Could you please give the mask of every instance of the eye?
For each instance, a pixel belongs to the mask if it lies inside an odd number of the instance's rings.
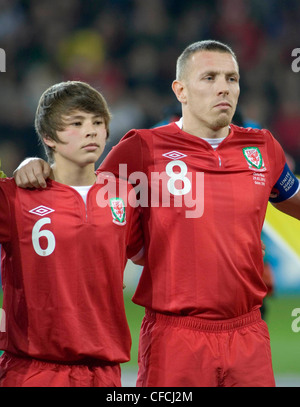
[[[238,78],[235,76],[231,76],[227,79],[231,82],[238,82]]]
[[[101,119],[97,120],[94,122],[94,124],[99,126],[103,124],[105,122]]]
[[[80,121],[76,121],[76,122],[71,123],[71,125],[77,127],[81,125],[81,122]]]

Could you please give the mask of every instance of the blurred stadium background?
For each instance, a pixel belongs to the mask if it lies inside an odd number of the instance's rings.
[[[104,156],[130,128],[151,127],[162,120],[176,101],[170,86],[175,74],[176,58],[188,43],[204,39],[218,39],[232,46],[239,59],[241,74],[240,110],[247,124],[269,128],[284,147],[290,166],[300,175],[300,74],[292,69],[293,60],[292,51],[300,47],[300,4],[299,0],[170,0],[0,0],[0,47],[6,52],[6,72],[0,73],[0,156],[3,171],[9,176],[24,157],[45,155],[38,145],[33,126],[34,114],[39,97],[46,88],[56,82],[69,79],[77,79],[89,82],[103,93],[108,101],[113,115],[110,138]],[[298,223],[285,215],[278,214],[269,207],[263,233],[263,239],[267,246],[266,260],[271,268],[274,285],[273,295],[266,299],[265,318],[269,326],[276,379],[279,386],[300,386],[300,333],[292,329],[293,320],[292,311],[300,307],[300,228]],[[130,326],[133,338],[132,359],[123,369],[124,385],[134,386],[136,372],[138,335],[143,309],[132,304],[131,297],[141,269],[129,263],[126,270],[126,288],[124,293]]]

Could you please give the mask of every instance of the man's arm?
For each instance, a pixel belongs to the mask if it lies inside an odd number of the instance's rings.
[[[298,192],[292,197],[282,202],[278,203],[272,203],[273,206],[277,209],[285,213],[286,214],[291,216],[299,220],[300,220],[300,190],[298,190]]]
[[[49,176],[51,172],[51,168],[49,164],[45,161],[39,158],[28,158],[22,162],[14,172],[14,178],[17,185],[22,188],[45,188],[47,185],[46,180]]]

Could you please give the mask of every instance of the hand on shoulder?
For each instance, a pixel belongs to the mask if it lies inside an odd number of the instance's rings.
[[[44,188],[47,186],[46,181],[49,176],[51,172],[51,167],[47,162],[42,159],[38,158],[28,158],[22,162],[14,172],[13,176],[18,187],[25,188]]]

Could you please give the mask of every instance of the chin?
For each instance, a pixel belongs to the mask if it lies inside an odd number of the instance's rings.
[[[100,158],[102,153],[100,155],[97,151],[97,154],[93,153],[88,155],[89,156],[86,156],[84,161],[86,165],[87,164],[91,164],[94,163]]]
[[[227,117],[221,117],[219,118],[214,122],[212,127],[216,130],[229,126],[231,122],[231,118]]]
[[[81,162],[80,166],[83,167],[90,166],[88,165],[95,164],[97,160],[98,159],[90,159],[82,161]]]

